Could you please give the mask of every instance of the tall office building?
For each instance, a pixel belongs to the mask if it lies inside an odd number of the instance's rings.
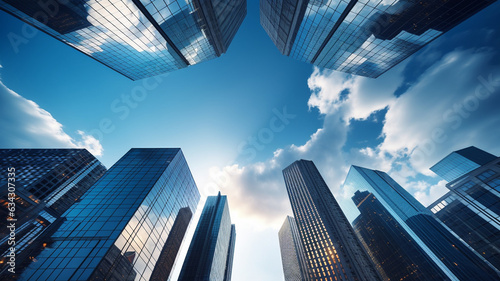
[[[85,149],[0,149],[0,167],[3,172],[12,171],[11,176],[15,181],[11,182],[6,175],[0,178],[0,186],[5,187],[0,190],[0,247],[0,279],[16,278],[18,274],[31,262],[32,257],[43,249],[43,245],[62,222],[61,215],[85,193],[103,174],[107,170],[94,156]],[[6,262],[10,261],[11,246],[15,246],[16,262],[16,274],[12,274],[7,270],[12,267]],[[15,223],[15,240],[10,239],[10,231],[6,226]],[[15,186],[10,196],[7,186],[7,181]],[[11,207],[15,208],[13,212],[8,212]],[[13,240],[16,244],[12,244]]]
[[[443,1],[427,0],[419,1],[407,0],[393,1],[377,0],[373,1],[343,0],[334,1],[320,0],[260,0],[260,20],[262,26],[282,54],[298,60],[331,69],[374,78],[379,76],[433,40],[497,0],[479,0],[475,1],[459,0]]]
[[[500,271],[500,158],[474,147],[470,147],[452,153],[436,164],[431,169],[443,178],[451,181],[446,186],[451,190],[428,207],[443,223],[491,264]]]
[[[226,264],[225,268],[224,281],[231,281],[232,275],[232,271],[234,256],[235,243],[236,239],[236,233],[235,226],[233,223],[231,226],[231,232],[229,245],[228,256],[227,254]]]
[[[346,191],[371,193],[390,216],[395,219],[401,228],[425,253],[446,276],[451,280],[495,280],[499,278],[495,270],[491,267],[476,253],[458,239],[421,204],[402,187],[384,172],[368,169],[352,165],[343,187]],[[343,209],[351,215],[359,212],[353,203],[352,208],[347,206]]]
[[[390,214],[373,194],[367,191],[356,191],[352,199],[360,214],[353,222],[354,229],[359,238],[385,280],[448,280],[447,276],[443,273],[397,220]]]
[[[114,0],[86,0],[46,1],[28,0],[24,1],[10,0],[0,0],[0,8],[76,49],[127,77],[134,80],[152,76],[182,68],[215,58],[226,52],[232,40],[246,15],[246,0],[178,0],[166,1]]]
[[[453,152],[448,155],[429,169],[447,181],[451,182],[468,173],[497,159],[497,157],[487,152],[472,146]]]
[[[298,160],[283,170],[283,175],[302,244],[307,259],[309,280],[315,281],[332,280],[382,280],[369,257],[365,251],[340,207],[312,161]]]
[[[294,217],[287,216],[279,232],[279,239],[282,262],[285,281],[305,281],[309,280],[309,278],[306,257],[298,229]]]
[[[19,280],[42,281],[59,280],[127,280],[144,281],[150,279],[156,267],[168,265],[168,259],[175,259],[180,244],[177,240],[184,236],[186,222],[194,211],[200,198],[199,193],[182,152],[179,148],[156,148],[154,149],[132,149],[105,173],[63,216],[66,220],[51,237],[51,242],[21,276]],[[169,271],[162,269],[158,274],[164,280],[168,279]],[[171,253],[171,257],[164,257],[164,252]]]
[[[220,194],[216,196],[208,196],[206,202],[183,264],[178,281],[221,281],[230,280],[234,252],[235,236],[235,226],[231,225],[231,221],[227,199],[227,197]]]
[[[149,281],[167,281],[171,271],[173,269],[176,258],[184,237],[192,217],[192,213],[189,207],[185,207],[180,209],[178,214],[172,226],[171,230],[156,264]]]

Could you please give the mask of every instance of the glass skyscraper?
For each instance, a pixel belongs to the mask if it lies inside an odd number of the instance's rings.
[[[367,191],[356,191],[352,199],[361,214],[353,221],[353,226],[356,233],[362,242],[379,271],[386,280],[446,280],[448,279],[405,229],[383,206],[377,198],[371,193]]]
[[[233,223],[231,226],[231,232],[229,246],[228,255],[227,255],[225,271],[224,277],[224,281],[230,281],[232,276],[232,270],[234,257],[234,253],[236,238],[236,233],[235,226]]]
[[[226,196],[219,193],[217,196],[208,196],[189,248],[179,276],[179,281],[223,281],[231,279],[232,264],[234,252],[235,238],[235,228],[231,221],[228,204]]]
[[[279,232],[279,239],[282,263],[285,281],[305,281],[309,280],[308,270],[306,256],[302,244],[299,232],[294,217],[287,216]]]
[[[8,196],[7,177],[1,176],[0,181],[2,188],[0,192],[0,249],[1,256],[0,261],[0,279],[16,278],[31,261],[33,256],[40,252],[50,236],[64,220],[61,215],[73,205],[104,173],[107,169],[94,156],[85,149],[0,149],[0,167],[3,172],[12,171],[15,175],[15,187],[14,196]],[[10,274],[8,264],[11,244],[9,244],[10,232],[7,227],[11,219],[15,219],[16,274]],[[8,212],[11,205],[15,208],[15,212]]]
[[[411,244],[419,247],[428,257],[422,259],[426,261],[432,260],[436,266],[446,276],[445,280],[497,280],[499,276],[481,257],[455,236],[440,222],[436,219],[432,213],[421,204],[402,187],[384,172],[368,169],[352,165],[343,186],[345,191],[353,192],[355,203],[343,209],[350,215],[361,212],[362,217],[365,210],[356,208],[361,202],[358,198],[365,194],[370,194],[365,200],[376,198],[379,211],[383,210],[385,214],[395,220],[392,224],[393,229],[397,225],[401,233],[392,232],[392,234],[400,236],[400,241],[407,239],[412,240]],[[383,235],[384,231],[373,229],[373,233],[364,233],[375,239],[379,238],[375,236]],[[426,271],[432,267],[426,267],[419,270],[425,270],[424,274],[431,276],[436,273]],[[378,260],[383,260],[384,252],[378,252],[379,256]],[[377,252],[377,245],[373,249]],[[384,254],[391,254],[390,250]],[[385,222],[379,222],[379,226]]]
[[[145,281],[151,278],[156,266],[168,265],[180,246],[179,239],[184,236],[186,222],[194,211],[200,198],[199,193],[182,152],[179,148],[156,148],[154,149],[132,149],[105,173],[72,207],[63,214],[65,220],[59,228],[51,237],[51,242],[21,276],[20,280],[40,281],[61,280],[126,280]],[[169,272],[163,269],[156,276],[168,277]],[[172,255],[165,258],[164,253]]]
[[[0,8],[78,50],[129,78],[135,80],[182,68],[215,58],[226,52],[233,38],[246,15],[246,0],[175,0],[169,1],[141,0],[82,0],[48,1],[27,0],[23,1],[11,0],[0,0]]]
[[[487,164],[492,161],[498,158],[497,157],[487,152],[472,146],[465,148],[451,153],[434,165],[429,169],[447,181],[450,182],[482,166]]]
[[[178,252],[182,243],[183,239],[192,217],[192,213],[190,207],[185,207],[180,209],[178,214],[172,226],[171,230],[156,264],[150,279],[150,281],[165,281],[169,279],[170,273],[173,268]]]
[[[382,280],[372,262],[357,237],[352,227],[313,162],[299,159],[283,170],[285,183],[306,258],[309,280],[315,281],[334,280]]]
[[[407,0],[300,0],[295,1],[285,0],[260,0],[260,20],[262,26],[282,54],[298,60],[331,69],[374,78],[379,76],[433,40],[497,0],[479,0],[475,1],[461,0],[442,1],[428,0],[419,1]]]
[[[443,223],[491,264],[500,271],[500,158],[474,147],[454,152],[446,157],[433,167],[435,172],[446,179],[457,178],[448,183],[447,188],[451,190],[428,207]]]

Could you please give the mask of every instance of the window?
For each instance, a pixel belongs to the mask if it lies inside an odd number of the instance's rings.
[[[475,183],[471,181],[469,181],[467,182],[460,187],[461,190],[466,191],[468,190],[475,185]]]
[[[500,176],[499,178],[495,178],[487,182],[487,183],[490,187],[495,189],[496,190],[500,192]]]
[[[488,178],[494,175],[496,173],[490,169],[489,169],[484,172],[478,175],[477,178],[478,178],[483,181],[484,181]]]

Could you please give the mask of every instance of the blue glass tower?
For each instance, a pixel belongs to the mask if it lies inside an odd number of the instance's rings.
[[[0,0],[0,8],[50,35],[133,80],[145,78],[182,68],[218,57],[226,51],[246,15],[246,0],[175,0],[171,1],[109,0],[100,1],[94,0],[43,1],[31,0],[21,1],[13,0]]]
[[[496,159],[497,157],[487,152],[477,148],[472,146],[451,153],[433,166],[429,169],[438,175],[449,182],[450,182]]]
[[[338,280],[382,280],[372,262],[357,237],[352,227],[313,162],[306,160],[298,160],[284,169],[283,174],[285,183],[306,258],[308,280],[317,281],[337,279]]]
[[[161,281],[168,280],[170,273],[172,270],[176,260],[177,254],[181,246],[183,239],[192,217],[192,213],[190,207],[185,207],[180,209],[178,214],[175,220],[171,230],[156,264],[150,279],[150,281]]]
[[[499,276],[479,255],[458,239],[421,204],[402,187],[384,172],[364,168],[356,166],[352,166],[346,178],[343,188],[353,192],[366,192],[371,193],[385,210],[409,236],[435,264],[449,280],[496,280]],[[356,206],[344,209],[351,213],[357,213]]]
[[[431,168],[435,172],[446,179],[451,181],[446,186],[450,191],[428,207],[444,224],[498,270],[500,271],[500,158],[473,147],[469,147],[452,153]]]
[[[360,214],[353,222],[354,229],[379,271],[386,280],[447,280],[448,278],[436,265],[404,228],[384,207],[375,196],[367,191],[356,191],[352,199]]]
[[[433,40],[497,0],[480,0],[471,2],[466,0],[437,1],[431,0],[418,1],[408,0],[393,1],[341,0],[329,1],[325,0],[260,0],[260,18],[262,26],[282,54],[298,60],[331,69],[374,78],[379,76]]]
[[[43,248],[43,244],[47,242],[50,236],[64,220],[61,215],[73,205],[104,173],[106,169],[94,156],[85,149],[0,149],[0,167],[2,171],[11,171],[13,176],[15,189],[10,197],[7,187],[7,177],[0,177],[0,185],[5,187],[0,192],[0,235],[0,279],[16,278],[31,261]],[[13,245],[15,249],[15,274],[9,273],[10,249]],[[10,239],[10,232],[6,226],[12,222],[15,226],[15,240]],[[14,211],[10,213],[8,207],[13,207]]]
[[[227,255],[225,271],[224,277],[224,281],[231,281],[232,275],[232,270],[234,257],[234,253],[236,238],[236,233],[235,226],[233,223],[231,226],[231,230],[229,246],[228,255]]]
[[[158,265],[164,265],[162,254],[171,234],[178,238],[184,236],[183,227],[174,227],[179,216],[184,216],[181,209],[188,208],[187,216],[194,211],[200,197],[199,193],[182,152],[179,148],[132,149],[114,165],[67,211],[62,215],[65,219],[61,226],[51,237],[52,241],[21,276],[19,280],[42,281],[59,280],[149,280],[159,260]],[[171,255],[178,254],[175,248]]]
[[[235,227],[231,223],[227,198],[219,193],[217,196],[208,196],[206,202],[183,264],[178,281],[221,281],[230,280],[234,252],[235,236]]]

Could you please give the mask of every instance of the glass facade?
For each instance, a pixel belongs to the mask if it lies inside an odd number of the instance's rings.
[[[409,236],[435,264],[450,280],[495,280],[499,277],[492,267],[486,264],[483,259],[455,236],[440,222],[436,219],[432,213],[421,204],[402,187],[384,172],[364,168],[352,165],[343,186],[345,192],[353,193],[353,197],[358,192],[362,193],[366,192],[371,193],[385,210]],[[346,212],[360,214],[356,204],[344,207]]]
[[[192,217],[192,213],[189,207],[185,207],[180,209],[178,214],[175,220],[171,230],[156,264],[150,279],[150,281],[164,281],[168,280],[171,272],[176,260],[177,254],[181,246],[183,239]]]
[[[467,176],[448,184],[449,192],[428,207],[436,216],[440,220],[451,230],[498,270],[500,271],[500,164],[500,158],[496,158],[496,160],[477,169],[467,174]]]
[[[281,0],[277,1],[260,1],[260,23],[275,45],[283,55],[289,55],[296,35],[307,5],[307,1],[301,0],[297,1],[289,0]]]
[[[227,198],[219,194],[216,196],[208,196],[206,202],[183,264],[178,281],[206,280],[215,281],[224,281],[227,274],[226,269],[228,267],[228,258],[231,262],[234,249],[230,247],[234,242],[235,236],[234,227],[232,227]]]
[[[440,1],[428,0],[424,1],[402,0],[315,0],[305,1],[305,12],[300,11],[298,23],[289,24],[293,11],[298,11],[297,1],[261,0],[261,24],[281,52],[295,59],[331,69],[374,78],[379,76],[436,38],[497,0],[483,0],[470,2],[466,0]],[[287,42],[282,38],[289,38],[292,34],[292,42]],[[289,45],[292,45],[289,55],[286,51]]]
[[[293,163],[282,171],[297,226],[300,234],[301,241],[307,260],[309,280],[317,281],[332,280],[382,280],[365,250],[356,236],[352,227],[313,162],[305,160],[300,160]]]
[[[226,265],[225,270],[224,281],[231,281],[232,273],[232,269],[234,257],[234,251],[235,247],[236,235],[235,225],[233,223],[231,226],[231,232],[229,245],[228,256],[227,254]]]
[[[24,1],[0,0],[0,8],[45,32],[55,38],[69,45],[133,80],[149,77],[181,68],[215,58],[225,52],[246,15],[246,1],[212,0],[174,0],[170,1],[156,0],[88,0],[42,1],[30,0]],[[206,18],[217,19],[210,24],[204,24]],[[207,9],[201,9],[195,4],[201,2]],[[218,38],[209,36],[214,32],[220,35]],[[224,46],[224,49],[217,49],[216,45]]]
[[[287,216],[278,234],[279,236],[280,249],[285,281],[305,281],[309,280],[306,256],[302,244],[299,232],[294,217]]]
[[[52,241],[21,276],[19,280],[129,280],[144,281],[149,280],[172,232],[178,240],[180,235],[173,227],[182,208],[188,208],[193,213],[200,198],[199,193],[182,152],[179,148],[166,148],[164,149],[132,149],[114,165],[68,210],[62,216],[66,219],[59,228],[51,237]]]
[[[361,214],[353,221],[354,229],[360,240],[374,262],[382,276],[387,280],[448,280],[448,279],[416,242],[404,228],[383,206],[375,196],[367,191],[356,191],[352,199]]]
[[[246,5],[246,0],[192,0],[196,11],[200,14],[200,25],[201,27],[208,37],[218,55],[226,52],[230,44],[247,13]]]
[[[467,148],[453,152],[441,160],[429,169],[447,181],[451,182],[460,177],[496,159],[497,157],[489,153],[472,146]]]
[[[104,173],[107,169],[90,153],[84,149],[0,149],[1,171],[8,171],[9,166],[15,168],[15,197],[9,197],[7,188],[0,190],[0,214],[1,218],[0,223],[0,251],[2,255],[0,259],[0,279],[7,278],[15,278],[31,261],[33,257],[43,249],[43,245],[51,234],[59,227],[62,221],[61,215],[73,205]],[[10,251],[9,238],[8,219],[16,219],[16,275],[10,275],[6,270],[7,255]],[[7,187],[7,173],[0,178],[0,185]],[[15,203],[14,217],[8,212],[9,203]]]

